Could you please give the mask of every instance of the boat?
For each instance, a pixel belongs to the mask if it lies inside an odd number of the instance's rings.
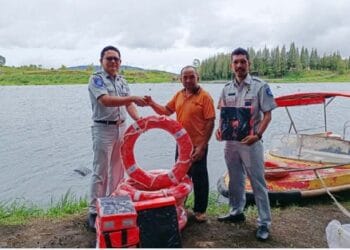
[[[350,98],[350,92],[303,92],[276,97],[275,100],[278,108],[284,108],[290,121],[288,131],[279,136],[278,143],[272,146],[265,154],[265,175],[269,196],[270,202],[290,203],[297,202],[304,198],[320,196],[328,192],[337,192],[350,190],[350,142],[347,138],[347,132],[350,132],[350,120],[344,120],[342,135],[336,134],[329,130],[327,121],[328,107],[335,98]],[[305,117],[312,120],[314,126],[322,115],[323,124],[321,127],[309,129],[298,129],[294,118],[290,109],[297,109],[303,106],[308,106],[310,105],[319,105],[323,106],[323,112],[308,112]],[[217,186],[219,193],[226,197],[229,195],[228,188],[229,178],[227,172],[218,180]],[[250,184],[247,178],[246,185],[246,195],[248,201],[253,201],[254,198]],[[316,115],[318,118],[311,118]],[[337,120],[336,123],[342,122]],[[350,107],[350,104],[345,107]]]

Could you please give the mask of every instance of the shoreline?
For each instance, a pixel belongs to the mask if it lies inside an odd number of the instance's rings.
[[[324,84],[341,83],[346,84],[350,83],[350,79],[342,81],[334,81],[330,80],[324,81],[317,81],[311,80],[313,81],[304,80],[296,81],[278,80],[270,79],[266,79],[260,78],[270,84],[297,84],[301,83],[312,84],[319,84],[326,83]],[[77,85],[86,85],[89,83],[30,83],[26,84],[20,83],[14,84],[16,83],[0,83],[0,87],[3,86],[56,86]],[[181,84],[180,82],[128,82],[128,84],[132,85],[137,84]],[[214,80],[212,81],[201,81],[200,84],[224,84],[229,82],[230,81],[220,80]]]
[[[189,217],[187,224],[181,234],[183,248],[254,248],[258,247],[269,248],[328,248],[325,229],[331,220],[338,220],[342,224],[350,223],[350,219],[340,211],[328,196],[325,196],[304,202],[288,205],[277,205],[272,207],[272,213],[271,238],[265,242],[258,241],[255,237],[257,210],[255,206],[247,206],[244,211],[247,219],[245,223],[237,225],[232,223],[222,223],[217,221],[217,216],[228,211],[227,204],[218,203],[214,196],[209,202],[208,213],[208,221],[204,223],[196,223],[193,217]],[[87,208],[83,205],[78,211],[71,211],[66,208],[66,213],[59,215],[32,216],[22,223],[12,224],[0,222],[0,247],[23,248],[47,248],[94,248],[93,242],[96,238],[95,234],[86,230],[86,220]],[[339,200],[345,207],[349,208],[350,204],[348,193],[344,193],[343,199]],[[63,210],[62,206],[57,210]]]

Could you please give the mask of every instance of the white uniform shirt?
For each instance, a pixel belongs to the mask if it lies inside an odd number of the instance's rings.
[[[101,71],[95,73],[90,77],[88,86],[90,99],[92,106],[92,120],[96,120],[117,121],[126,119],[126,111],[125,106],[113,107],[106,107],[99,102],[98,99],[101,96],[105,94],[112,96],[130,96],[130,91],[129,87],[124,79],[119,75],[114,78],[116,79],[111,78],[105,71]]]
[[[255,134],[258,130],[259,125],[262,119],[262,112],[272,111],[276,106],[276,104],[272,93],[267,83],[256,77],[252,77],[249,73],[246,78],[242,82],[239,86],[235,80],[226,84],[223,89],[221,95],[220,99],[222,102],[223,106],[230,107],[248,107],[252,106],[253,110],[252,112],[253,128]]]

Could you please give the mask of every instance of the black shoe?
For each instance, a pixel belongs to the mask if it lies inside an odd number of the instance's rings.
[[[258,227],[256,234],[256,238],[259,240],[264,241],[268,239],[269,237],[269,230],[267,226],[266,225],[262,225]]]
[[[94,232],[96,232],[95,222],[96,220],[97,214],[93,213],[89,213],[87,221],[87,226],[89,231]]]
[[[221,216],[216,219],[220,222],[228,222],[237,223],[241,223],[245,221],[245,215],[242,213],[234,215],[229,214],[222,216]]]

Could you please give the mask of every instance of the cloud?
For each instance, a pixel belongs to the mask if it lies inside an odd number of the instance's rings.
[[[202,59],[220,52],[228,52],[237,46],[258,48],[288,45],[293,41],[300,47],[317,48],[320,54],[333,52],[337,50],[345,57],[350,56],[350,48],[347,44],[350,33],[350,19],[346,17],[350,11],[350,2],[346,0],[329,1],[325,0],[297,0],[293,1],[281,0],[260,1],[256,0],[237,1],[233,0],[186,0],[102,0],[96,1],[74,0],[33,0],[29,1],[13,0],[0,0],[3,11],[0,16],[0,53],[6,57],[8,65],[37,64],[52,67],[91,63],[98,63],[98,54],[103,46],[111,44],[118,46],[125,56],[123,62],[138,66],[177,70],[185,63],[191,63],[194,58]]]

